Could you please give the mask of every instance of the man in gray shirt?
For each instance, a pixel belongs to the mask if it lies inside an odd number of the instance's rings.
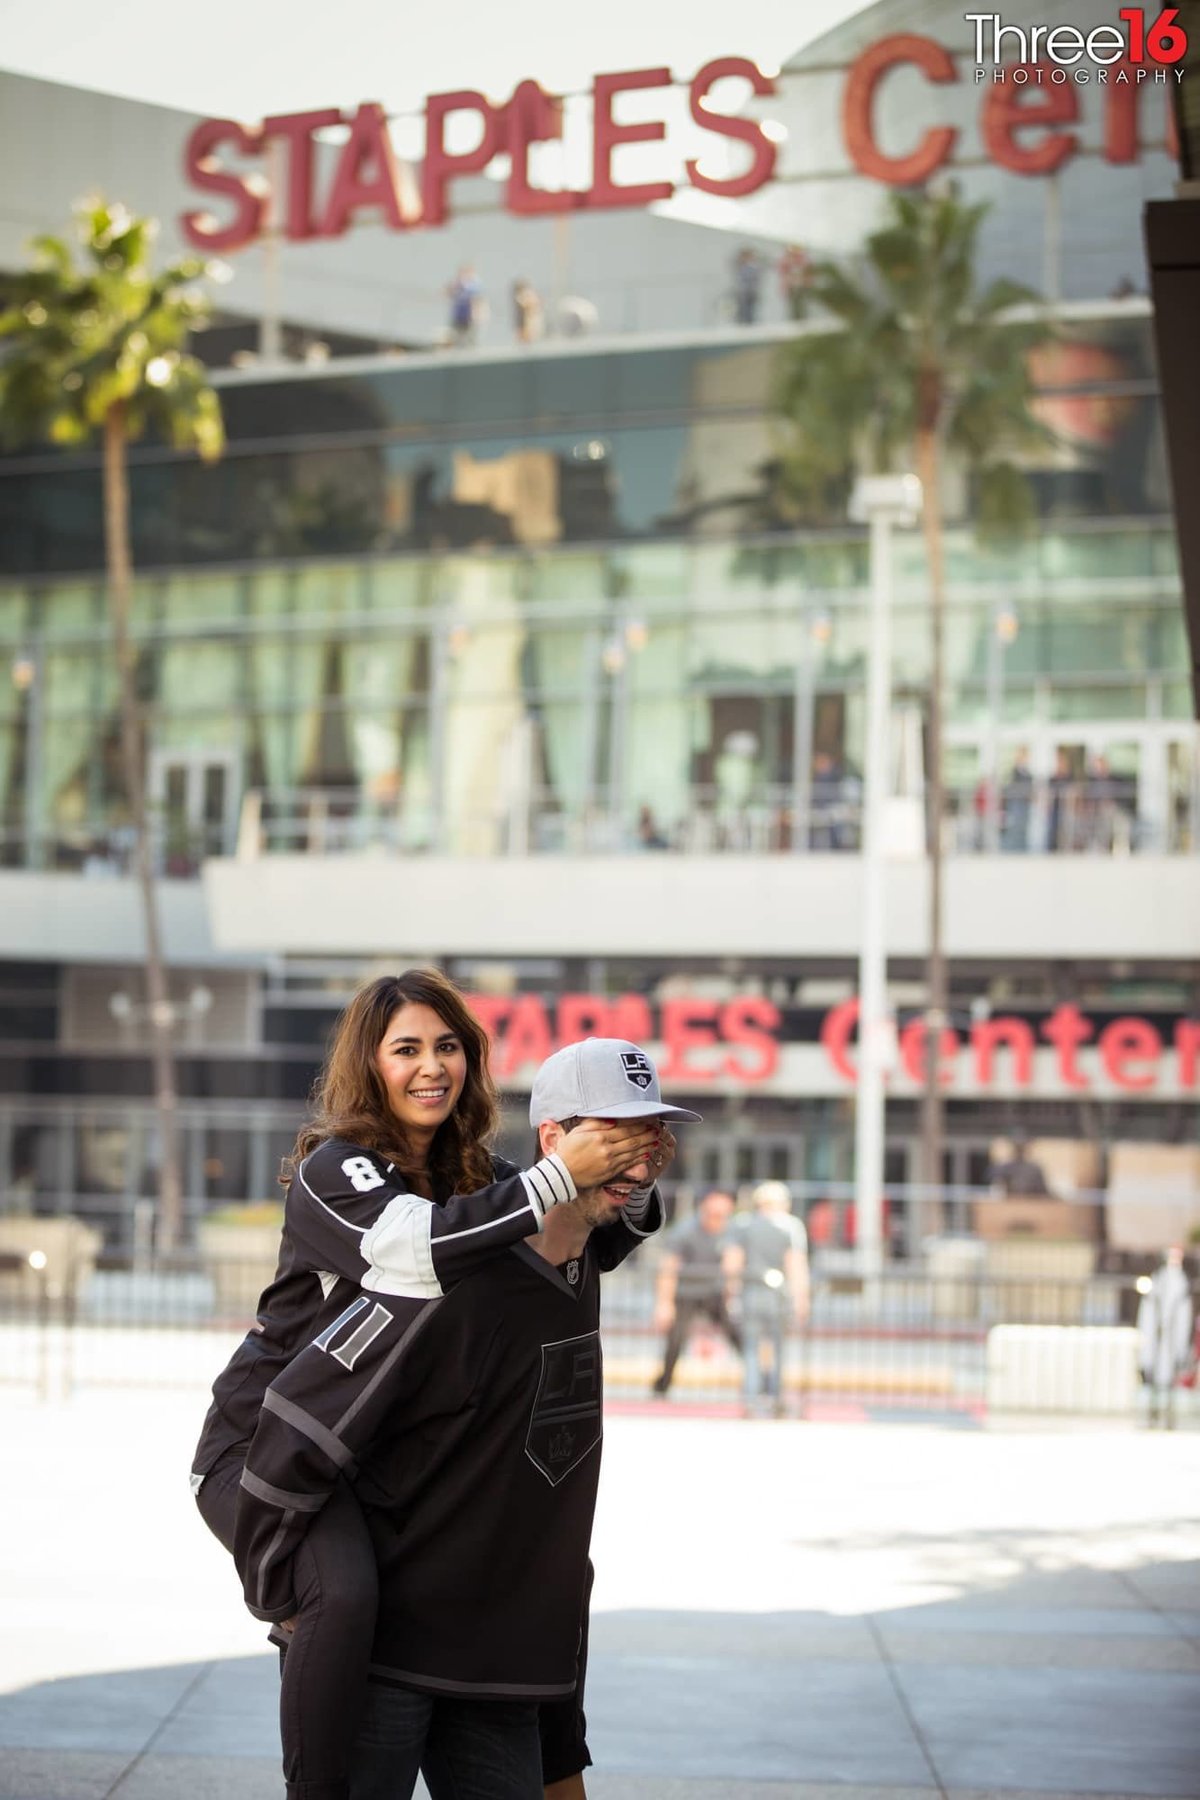
[[[752,1191],[752,1211],[737,1216],[731,1223],[725,1262],[726,1273],[741,1286],[744,1353],[744,1412],[747,1417],[761,1416],[764,1402],[777,1418],[785,1414],[782,1377],[786,1334],[790,1323],[803,1326],[809,1311],[809,1279],[806,1232],[801,1221],[792,1215],[790,1190],[783,1181],[764,1181]],[[764,1348],[769,1354],[769,1365],[764,1375],[762,1360]]]

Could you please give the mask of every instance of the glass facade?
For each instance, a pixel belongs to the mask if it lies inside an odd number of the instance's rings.
[[[849,849],[856,845],[867,648],[864,536],[785,517],[769,398],[778,345],[725,343],[602,354],[560,350],[457,367],[451,357],[227,385],[228,454],[212,469],[149,445],[132,450],[138,681],[147,721],[147,782],[165,869],[186,874],[232,841],[247,794],[267,848],[389,847],[473,854],[572,848]],[[1186,679],[1188,665],[1146,318],[1105,317],[1067,326],[1035,367],[1048,443],[1027,468],[1039,511],[1038,527],[1016,543],[981,545],[969,525],[970,486],[952,471],[947,488],[947,708],[954,847],[987,848],[978,791],[1026,764],[1038,785],[1013,848],[1084,847],[1063,809],[1101,758],[1117,804],[1106,847],[1185,849],[1196,843],[1196,769]],[[93,458],[0,458],[0,650],[13,676],[0,684],[0,814],[6,863],[103,869],[124,859],[112,660],[107,650],[99,475]],[[914,533],[897,538],[894,670],[897,790],[919,795],[930,638],[922,545]]]
[[[294,826],[307,844],[320,794],[332,846],[376,835],[400,848],[482,854],[571,847],[594,829],[613,849],[634,843],[644,807],[670,844],[741,816],[750,848],[785,848],[801,753],[812,767],[828,756],[851,777],[861,764],[867,646],[864,544],[856,538],[793,537],[786,543],[663,543],[497,553],[390,556],[139,577],[134,619],[149,740],[147,781],[176,870],[229,845],[242,795],[261,791],[278,848]],[[1008,583],[952,533],[954,573],[946,620],[951,782],[966,787],[978,781],[993,731],[1010,759],[1019,744],[1032,749],[1035,771],[1049,778],[1060,747],[1129,744],[1138,779],[1174,786],[1183,807],[1192,777],[1185,646],[1169,527],[1148,521],[1045,529]],[[24,678],[0,687],[0,782],[10,864],[23,858],[28,837],[43,858],[71,867],[112,851],[124,821],[116,761],[115,682],[107,645],[102,581],[16,582],[3,592],[4,660]],[[895,630],[896,747],[918,726],[928,671],[928,622],[917,542],[901,540]],[[1009,637],[997,643],[998,608]]]

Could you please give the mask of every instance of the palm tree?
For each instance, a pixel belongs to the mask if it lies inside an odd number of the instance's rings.
[[[930,595],[930,673],[927,722],[929,902],[925,1091],[922,1120],[923,1180],[940,1186],[944,1121],[936,1049],[949,1004],[943,941],[942,825],[945,803],[942,768],[945,592],[943,477],[947,457],[966,467],[973,485],[976,523],[984,532],[1014,530],[1032,512],[1032,495],[1012,455],[1046,439],[1030,414],[1029,350],[1048,333],[1036,316],[1013,319],[1010,312],[1035,300],[1030,290],[1000,279],[981,288],[976,272],[978,234],[987,206],[962,204],[954,194],[910,191],[891,194],[883,227],[869,236],[856,266],[819,262],[812,270],[811,295],[840,330],[797,338],[781,354],[775,407],[788,424],[778,477],[782,490],[811,515],[843,517],[854,474],[915,470],[923,489],[922,527]]]
[[[51,236],[34,240],[32,268],[4,282],[0,329],[0,433],[14,444],[40,439],[71,447],[101,437],[105,545],[110,624],[118,676],[120,757],[143,912],[146,987],[161,1147],[158,1246],[168,1251],[179,1243],[183,1221],[171,1007],[163,953],[146,810],[142,723],[136,691],[136,657],[130,634],[132,569],[126,447],[149,429],[178,449],[196,449],[206,460],[218,457],[224,442],[220,406],[201,362],[184,351],[189,333],[207,319],[207,301],[195,285],[211,269],[199,259],[183,260],[154,275],[148,260],[156,222],[133,217],[121,206],[91,200],[76,212],[85,265],[77,271],[69,244]]]

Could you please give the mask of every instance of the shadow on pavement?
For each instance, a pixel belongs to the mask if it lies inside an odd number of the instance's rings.
[[[1151,1561],[1132,1567],[1044,1566],[1071,1553],[1068,1537],[1023,1531],[922,1537],[919,1533],[849,1536],[841,1547],[877,1543],[903,1556],[920,1546],[925,1572],[944,1566],[947,1598],[861,1615],[848,1591],[845,1612],[615,1611],[595,1615],[588,1700],[591,1741],[601,1767],[588,1781],[595,1800],[732,1800],[742,1795],[898,1800],[940,1792],[957,1800],[993,1795],[1152,1796],[1159,1800],[1194,1800],[1200,1793],[1200,1562]],[[263,1655],[65,1678],[0,1696],[0,1800],[278,1800],[275,1657]]]

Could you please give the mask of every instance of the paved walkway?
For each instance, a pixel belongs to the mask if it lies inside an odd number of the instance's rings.
[[[1200,1432],[1150,1436],[1125,1430],[983,1431],[926,1426],[696,1420],[676,1414],[611,1418],[595,1551],[597,1569],[590,1704],[593,1800],[1048,1800],[1049,1795],[1198,1800],[1200,1786]],[[96,1394],[48,1407],[0,1399],[8,1481],[0,1501],[0,1800],[279,1800],[274,1741],[275,1663],[240,1607],[230,1567],[195,1517],[183,1477],[203,1403],[199,1395]]]

